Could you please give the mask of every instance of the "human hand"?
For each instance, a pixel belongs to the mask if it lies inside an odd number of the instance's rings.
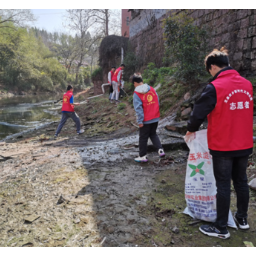
[[[191,132],[187,131],[186,135],[184,137],[185,142],[187,143],[195,139],[196,137],[196,132]]]
[[[139,126],[141,129],[144,125],[143,124],[139,124]]]

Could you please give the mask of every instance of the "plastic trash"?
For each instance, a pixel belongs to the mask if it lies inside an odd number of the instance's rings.
[[[187,142],[187,144],[190,150],[187,165],[186,171],[185,188],[185,197],[187,205],[183,213],[190,215],[193,219],[198,219],[209,222],[214,222],[217,216],[216,209],[216,187],[215,178],[213,172],[212,157],[209,152],[207,140],[207,130],[202,130],[195,133],[195,138]],[[228,226],[238,229],[231,213],[229,210]]]

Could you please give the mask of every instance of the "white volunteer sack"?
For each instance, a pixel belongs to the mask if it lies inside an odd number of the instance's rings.
[[[185,197],[187,206],[183,213],[190,215],[193,219],[200,219],[209,222],[214,222],[217,216],[216,209],[216,187],[215,178],[213,173],[213,169],[212,158],[209,152],[207,140],[207,129],[195,132],[195,138],[186,143],[190,150],[187,166],[186,172],[185,187]],[[229,210],[228,226],[235,228],[237,228],[230,210]]]

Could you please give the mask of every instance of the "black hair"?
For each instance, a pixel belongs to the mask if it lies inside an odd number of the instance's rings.
[[[115,66],[112,66],[111,69],[113,68],[117,69],[116,68]]]
[[[121,64],[121,66],[125,67],[125,64]]]
[[[143,81],[142,77],[140,73],[134,73],[133,77],[132,78],[132,83],[137,82],[135,83],[139,83],[143,82]]]
[[[72,85],[68,85],[67,87],[67,91],[71,90],[72,88],[73,90],[73,86]]]
[[[219,68],[223,68],[229,66],[228,52],[227,51],[223,46],[220,50],[216,49],[214,49],[211,53],[206,56],[205,61],[205,67],[207,72],[209,73],[210,68],[211,70],[211,65],[215,65],[219,67]]]

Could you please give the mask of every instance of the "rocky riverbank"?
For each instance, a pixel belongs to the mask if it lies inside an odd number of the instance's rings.
[[[138,164],[133,161],[134,157],[138,155],[138,129],[134,126],[135,120],[133,109],[127,104],[123,108],[110,104],[106,98],[96,99],[86,104],[76,108],[86,132],[82,135],[76,135],[73,121],[68,121],[60,136],[57,140],[52,140],[57,124],[25,134],[21,137],[9,140],[0,143],[0,246],[7,246],[11,247],[26,246],[153,246],[244,246],[244,241],[249,241],[256,245],[256,191],[250,190],[249,224],[251,228],[247,231],[230,229],[231,238],[227,240],[222,240],[205,236],[199,232],[198,228],[202,223],[182,213],[186,205],[184,197],[184,183],[188,151],[182,136],[175,131],[167,131],[164,127],[173,123],[175,115],[162,120],[159,126],[159,133],[166,152],[166,157],[161,160],[151,146],[149,146],[149,162],[145,164]],[[248,170],[249,181],[256,175],[255,160],[253,155]],[[235,210],[235,193],[232,187],[231,210]]]

